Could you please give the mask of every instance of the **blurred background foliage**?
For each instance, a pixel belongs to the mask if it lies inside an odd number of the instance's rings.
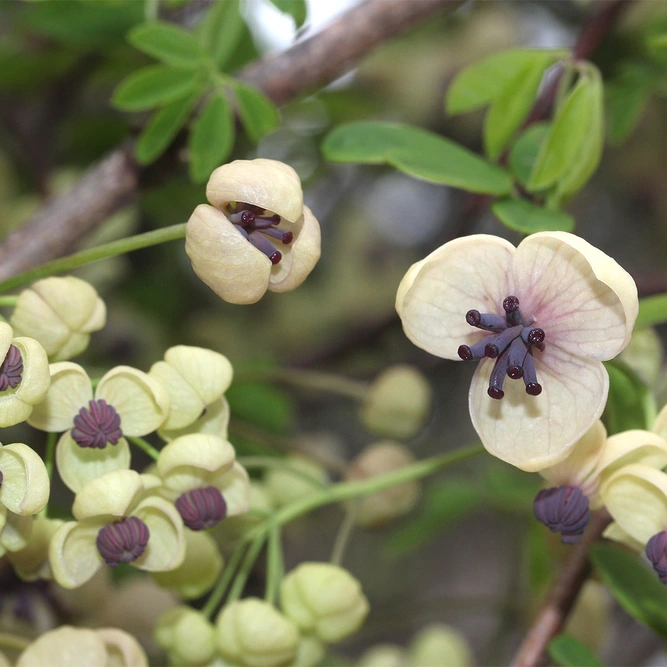
[[[333,478],[363,447],[379,439],[361,425],[357,400],[267,379],[283,368],[312,369],[369,381],[393,363],[412,363],[427,375],[435,396],[427,428],[406,443],[418,459],[475,441],[467,410],[467,390],[474,367],[440,360],[408,343],[394,310],[395,289],[409,266],[445,241],[462,233],[493,233],[518,241],[489,210],[459,190],[415,180],[384,166],[333,165],[323,159],[319,145],[327,132],[342,122],[373,119],[416,124],[482,153],[482,113],[447,117],[442,102],[448,84],[461,68],[495,51],[518,46],[570,48],[594,7],[584,1],[554,0],[547,2],[470,2],[376,49],[351,73],[326,89],[281,108],[279,127],[255,144],[238,124],[230,159],[260,156],[282,160],[296,168],[304,183],[305,198],[323,226],[322,259],[305,284],[293,293],[267,295],[253,307],[226,305],[194,277],[180,241],[83,268],[78,274],[94,284],[108,304],[108,326],[94,336],[83,363],[99,372],[120,363],[147,370],[171,344],[201,345],[224,353],[235,367],[235,381],[228,395],[232,408],[231,440],[242,455],[299,451],[326,463]],[[339,664],[380,640],[404,643],[424,624],[437,620],[457,626],[471,642],[478,665],[507,662],[566,550],[532,520],[532,501],[540,481],[485,456],[427,482],[419,507],[406,518],[375,530],[357,529],[346,552],[345,565],[362,581],[373,611],[362,631],[340,649]],[[4,237],[23,223],[50,196],[64,191],[107,151],[138,135],[150,113],[124,113],[109,102],[121,80],[155,61],[127,43],[127,31],[145,21],[147,5],[154,5],[161,19],[194,31],[212,5],[201,0],[145,3],[133,0],[60,0],[56,2],[5,2],[0,9],[0,234]],[[667,3],[635,1],[592,58],[605,79],[608,142],[598,172],[567,206],[579,234],[618,260],[636,278],[642,295],[667,291],[667,163],[664,158],[667,141],[667,58],[649,38],[667,27]],[[196,205],[205,201],[204,185],[189,180],[186,137],[180,135],[164,156],[144,170],[139,196],[86,240],[86,246],[185,221]],[[658,639],[617,609],[599,592],[576,624],[584,628],[611,613],[609,622],[587,638],[609,664],[643,664],[660,646]],[[304,560],[328,560],[342,512],[336,507],[321,510],[287,527],[285,545],[288,568]],[[271,21],[260,22],[259,3],[247,3],[242,32],[223,70],[231,73],[262,55],[271,39]],[[13,581],[0,596],[0,611],[6,615],[35,591]],[[44,622],[44,606],[32,606],[26,626],[33,632]],[[664,373],[656,371],[650,381],[664,400]],[[653,370],[661,366],[661,340],[652,346]],[[20,426],[7,436],[24,437]],[[261,589],[261,570],[253,582]]]

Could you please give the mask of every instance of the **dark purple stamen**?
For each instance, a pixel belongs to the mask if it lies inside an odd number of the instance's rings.
[[[541,490],[537,495],[534,502],[534,514],[538,520],[553,531],[561,533],[561,542],[568,544],[573,544],[579,541],[590,518],[589,500],[578,487],[566,486],[561,486]]]
[[[667,531],[663,531],[650,538],[646,545],[645,552],[647,557],[651,562],[660,579],[663,584],[667,584]]]
[[[192,489],[180,495],[175,502],[175,506],[182,518],[185,525],[189,528],[196,531],[207,529],[215,525],[225,518],[227,513],[227,505],[219,489],[213,486]]]
[[[19,385],[22,379],[23,367],[23,361],[19,349],[13,345],[10,346],[4,360],[0,366],[0,391],[4,391],[10,388],[14,389]]]
[[[82,408],[74,418],[74,427],[71,432],[71,436],[79,446],[87,448],[105,448],[108,444],[115,445],[122,436],[121,419],[116,410],[103,399],[89,401],[89,408]]]
[[[253,205],[237,202],[235,212],[227,214],[229,219],[238,231],[242,233],[253,245],[270,259],[271,263],[275,265],[281,261],[282,255],[267,237],[275,238],[285,245],[292,243],[294,233],[285,231],[275,228],[283,221],[279,215],[271,213]]]
[[[137,517],[131,516],[107,525],[100,529],[96,539],[96,546],[105,563],[110,567],[115,567],[122,563],[130,563],[140,557],[144,552],[150,536],[149,530],[145,523]]]
[[[505,312],[504,316],[493,313],[482,313],[474,309],[466,313],[466,322],[472,326],[492,333],[471,346],[461,345],[458,349],[458,356],[465,361],[486,358],[497,359],[489,383],[488,393],[492,398],[501,399],[504,395],[502,388],[505,374],[512,379],[524,379],[526,391],[529,395],[536,396],[541,393],[542,387],[537,381],[533,357],[534,349],[541,351],[545,349],[544,342],[546,335],[543,329],[531,326],[534,318],[524,317],[519,306],[519,299],[511,294],[503,300],[502,307]]]

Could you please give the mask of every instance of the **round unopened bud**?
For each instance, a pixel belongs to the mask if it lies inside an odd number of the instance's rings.
[[[467,642],[463,635],[453,627],[443,624],[432,624],[421,630],[409,646],[410,664],[416,667],[467,667],[473,664],[471,651]]]
[[[364,652],[357,663],[357,667],[404,667],[409,664],[408,657],[406,651],[399,646],[390,644],[380,644],[370,648]]]
[[[428,417],[431,404],[431,388],[425,377],[414,367],[407,365],[396,365],[386,370],[373,382],[361,409],[361,419],[367,429],[376,434],[389,438],[406,439],[413,437],[422,429]]]
[[[314,667],[320,664],[326,653],[326,649],[323,643],[317,638],[311,635],[302,635],[299,641],[296,654],[293,662],[289,663],[289,667]]]
[[[216,624],[216,640],[217,646],[223,657],[245,667],[276,667],[281,666],[295,658],[299,641],[299,633],[296,625],[269,603],[259,599],[251,597],[226,605],[218,616]]]
[[[51,362],[69,360],[84,351],[88,345],[91,333],[104,327],[106,320],[106,307],[94,288],[86,282],[72,276],[51,277],[38,281],[20,294],[10,321],[15,334],[19,336],[26,336],[36,339],[45,349]]]
[[[169,653],[173,664],[186,666],[195,665],[203,665],[211,661],[215,652],[215,629],[203,614],[189,607],[183,606],[177,606],[168,610],[161,615],[155,627],[155,640],[163,649]]]
[[[328,563],[307,562],[300,565],[287,575],[281,583],[281,605],[286,615],[296,623],[302,631],[313,634],[324,642],[331,643],[337,642],[359,629],[369,610],[369,603],[362,591],[360,583],[348,572],[339,566]]]
[[[300,456],[289,456],[283,460],[285,467],[269,469],[264,479],[266,492],[274,505],[280,507],[311,494],[321,488],[329,482],[326,470],[316,461]]]
[[[354,514],[356,524],[366,527],[374,527],[382,525],[411,511],[419,500],[421,487],[418,481],[411,481],[396,485],[382,491],[350,501],[348,505]],[[362,451],[349,465],[344,478],[350,481],[366,479],[385,474],[402,468],[414,462],[414,455],[403,445],[386,441],[369,446]]]

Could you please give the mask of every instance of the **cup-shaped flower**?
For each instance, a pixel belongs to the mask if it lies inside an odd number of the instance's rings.
[[[219,437],[205,434],[191,434],[174,439],[162,449],[157,461],[157,469],[164,486],[162,492],[173,500],[186,526],[193,530],[202,530],[214,526],[225,518],[247,512],[249,504],[249,480],[246,471],[235,459],[235,450],[229,442]]]
[[[227,358],[221,354],[204,348],[180,345],[168,349],[165,353],[163,361],[155,362],[148,374],[163,385],[168,391],[170,398],[170,408],[166,419],[158,431],[161,437],[167,441],[182,434],[182,430],[192,425],[204,415],[213,406],[220,401],[227,403],[223,396],[232,382],[233,370]],[[215,434],[226,438],[228,425],[224,423],[221,430]],[[229,416],[228,406],[222,413]]]
[[[27,445],[20,443],[14,443],[4,446],[0,445],[0,504],[10,511],[19,515],[28,516],[36,514],[42,510],[48,502],[50,490],[49,476],[44,463],[40,456]]]
[[[220,167],[213,172],[207,186],[207,198],[212,206],[203,204],[197,207],[187,223],[185,250],[198,277],[223,299],[231,303],[248,304],[257,302],[267,290],[278,292],[290,291],[301,284],[314,267],[320,256],[320,224],[305,204],[299,178],[292,168],[280,162],[266,159],[238,160]]]
[[[503,239],[487,235],[472,235],[447,243],[410,268],[399,287],[395,304],[407,336],[416,344],[434,355],[454,360],[480,360],[469,392],[469,408],[474,427],[488,452],[526,471],[536,471],[560,462],[601,414],[607,398],[609,379],[602,362],[617,355],[629,341],[638,310],[637,289],[630,275],[608,256],[576,235],[560,232],[542,232],[526,238],[517,248]]]
[[[334,643],[355,632],[360,628],[369,610],[369,604],[361,589],[360,583],[348,572],[339,566],[328,563],[308,562],[301,564],[287,575],[281,583],[280,592],[281,606],[285,614],[298,625],[301,631],[312,634],[325,643]]]
[[[35,405],[43,400],[48,390],[50,381],[48,360],[45,350],[39,342],[32,338],[19,336],[15,338],[12,328],[6,322],[0,322],[0,393],[0,427],[8,427],[25,421],[31,414]]]
[[[299,633],[296,625],[269,603],[253,597],[249,597],[239,601],[235,601],[223,607],[216,621],[216,640],[218,649],[224,658],[243,667],[277,667],[287,664],[295,657],[299,641]]]
[[[56,446],[56,462],[59,474],[66,485],[76,493],[92,480],[110,471],[130,468],[129,444],[124,436],[143,436],[157,429],[165,419],[169,409],[169,395],[163,385],[145,373],[127,366],[117,366],[102,377],[93,393],[91,381],[84,368],[72,362],[58,362],[50,365],[51,384],[45,399],[31,415],[29,423],[35,428],[49,432],[64,432]]]
[[[76,588],[90,579],[104,564],[114,567],[124,562],[149,572],[168,571],[179,566],[185,557],[185,540],[182,519],[172,504],[148,491],[141,475],[131,470],[116,470],[94,479],[76,494],[72,510],[76,521],[67,522],[57,529],[51,541],[49,556],[55,580],[64,588]]]
[[[87,348],[91,333],[104,327],[106,319],[106,307],[94,288],[84,280],[71,276],[64,277],[50,277],[36,282],[28,289],[21,292],[10,321],[17,335],[33,337],[44,347],[50,361],[63,361],[75,357]]]
[[[155,627],[155,638],[157,642],[169,655],[171,664],[178,665],[202,665],[210,663],[216,650],[215,637],[215,628],[202,613],[186,606],[175,606],[160,615]]]

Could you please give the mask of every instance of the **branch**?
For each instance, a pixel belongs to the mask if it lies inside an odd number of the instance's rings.
[[[240,72],[239,79],[257,87],[278,104],[284,104],[299,95],[330,82],[352,67],[363,56],[379,44],[403,32],[417,23],[438,13],[457,8],[464,0],[368,0],[354,8],[323,30],[279,55],[251,65]],[[37,214],[18,230],[12,233],[0,247],[0,281],[71,252],[76,243],[113,213],[130,202],[137,195],[139,178],[143,170],[132,158],[132,145],[128,144],[113,151],[88,170],[69,192],[49,200]]]

